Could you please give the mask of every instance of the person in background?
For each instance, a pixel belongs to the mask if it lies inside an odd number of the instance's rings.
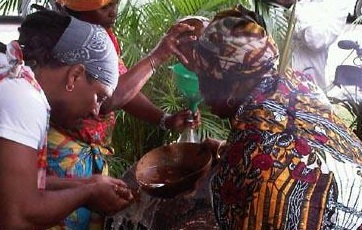
[[[348,14],[350,0],[346,1],[322,0],[296,0],[295,16],[296,22],[292,38],[292,57],[291,64],[292,68],[311,74],[315,78],[316,84],[326,91],[331,82],[326,75],[326,69],[328,58],[329,47],[335,42],[345,26]]]
[[[191,63],[194,59],[194,71],[198,76],[201,92],[204,97],[204,103],[209,106],[212,113],[222,118],[230,119],[231,128],[229,136],[225,143],[219,140],[208,139],[203,142],[215,155],[220,157],[216,172],[211,181],[212,201],[215,215],[220,229],[296,229],[300,230],[323,229],[357,229],[362,223],[361,209],[362,175],[362,142],[334,113],[331,105],[323,92],[313,81],[312,77],[302,72],[289,69],[283,74],[279,74],[275,68],[279,53],[278,49],[273,39],[261,25],[255,13],[238,4],[237,8],[218,13],[196,42],[191,43],[194,50],[191,57],[186,57]]]
[[[0,158],[0,229],[43,229],[54,225],[79,207],[86,206],[97,212],[105,214],[112,214],[128,206],[133,199],[131,191],[123,181],[105,176],[97,175],[82,180],[62,179],[63,189],[53,189],[46,185],[47,135],[50,116],[65,127],[71,127],[84,117],[97,115],[104,98],[111,97],[118,83],[117,54],[105,30],[101,27],[50,11],[31,14],[26,17],[19,28],[19,39],[10,43],[6,47],[6,56],[1,52],[0,73]],[[79,51],[86,55],[72,56]],[[31,64],[31,68],[25,65],[24,61]],[[91,37],[93,42],[89,43]]]
[[[156,47],[145,57],[128,71],[120,57],[118,62],[119,82],[112,97],[106,99],[102,105],[99,115],[84,119],[80,124],[69,129],[56,122],[51,122],[48,138],[48,171],[51,176],[66,178],[87,178],[95,174],[108,175],[108,166],[104,156],[114,154],[111,141],[116,119],[115,111],[121,109],[138,118],[160,126],[164,130],[172,128],[181,132],[185,127],[198,125],[200,121],[199,115],[195,116],[195,121],[191,124],[186,121],[192,111],[187,110],[171,115],[165,113],[157,107],[144,95],[140,91],[143,86],[152,75],[157,67],[174,55],[182,59],[183,57],[175,46],[179,43],[178,37],[181,33],[193,31],[194,27],[179,23],[172,26]],[[117,14],[118,1],[112,0],[63,0],[59,3],[67,13],[81,20],[100,25],[106,29],[116,49],[119,57],[121,49],[111,28],[115,22]],[[100,215],[82,206],[52,229],[103,229],[104,221],[104,215]],[[182,42],[186,42],[194,37],[187,36]]]

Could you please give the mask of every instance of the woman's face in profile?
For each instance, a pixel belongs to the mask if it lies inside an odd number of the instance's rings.
[[[108,98],[112,96],[113,92],[112,88],[104,84],[92,77],[87,73],[83,75],[79,76],[73,86],[69,89],[65,89],[62,91],[63,95],[60,100],[56,101],[56,104],[53,104],[51,112],[52,119],[59,125],[66,128],[72,128],[75,126],[82,124],[83,119],[91,118],[97,118],[99,114],[100,108],[103,102]]]
[[[179,42],[184,45],[179,45],[179,49],[187,59],[190,62],[186,63],[182,63],[185,67],[194,72],[198,75],[200,92],[203,96],[204,100],[204,104],[210,107],[212,113],[222,118],[226,118],[230,114],[225,114],[226,97],[223,93],[224,91],[220,90],[220,87],[224,87],[221,81],[212,78],[208,76],[204,76],[202,69],[199,68],[197,64],[200,60],[196,60],[195,50],[194,48],[198,41],[190,41],[187,37],[192,35],[197,37],[197,38],[201,36],[205,29],[209,24],[209,20],[204,18],[192,17],[187,17],[180,20],[179,23],[184,23],[195,27],[195,30],[191,32],[186,34],[180,39],[185,39],[185,42]]]
[[[229,94],[231,90],[230,86],[224,81],[216,79],[210,76],[198,75],[199,83],[199,88],[204,100],[204,104],[208,106],[212,114],[216,115],[221,118],[228,118],[232,115],[234,111],[230,111],[230,109],[227,105],[227,101],[229,97]]]
[[[81,12],[80,17],[80,19],[89,22],[93,24],[98,24],[102,26],[106,29],[108,29],[112,27],[116,21],[117,17],[118,7],[118,0],[111,0],[108,4],[99,9],[90,11],[85,11]]]

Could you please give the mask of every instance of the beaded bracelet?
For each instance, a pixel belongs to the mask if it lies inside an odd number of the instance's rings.
[[[152,71],[152,74],[155,74],[156,72],[156,68],[154,59],[149,55],[148,57],[147,55],[148,60],[149,60]]]
[[[159,125],[157,126],[161,127],[159,128],[165,131],[169,128],[166,127],[166,119],[170,117],[171,117],[171,115],[167,113],[164,113],[160,120]]]

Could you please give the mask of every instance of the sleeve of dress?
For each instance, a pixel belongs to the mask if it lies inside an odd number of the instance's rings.
[[[34,89],[29,83],[22,79],[5,79],[0,82],[0,90],[1,94],[0,99],[0,137],[37,149],[42,148],[44,137],[47,131],[47,119],[48,114],[47,109],[48,104],[44,102],[44,95]]]

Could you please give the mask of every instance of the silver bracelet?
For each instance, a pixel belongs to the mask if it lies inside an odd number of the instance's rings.
[[[171,117],[171,115],[167,113],[164,113],[160,120],[159,125],[160,129],[161,129],[165,131],[169,128],[166,127],[166,119],[170,117]]]
[[[147,56],[148,59],[149,60],[152,71],[152,74],[155,74],[156,72],[156,68],[154,59],[151,57],[151,55]]]

